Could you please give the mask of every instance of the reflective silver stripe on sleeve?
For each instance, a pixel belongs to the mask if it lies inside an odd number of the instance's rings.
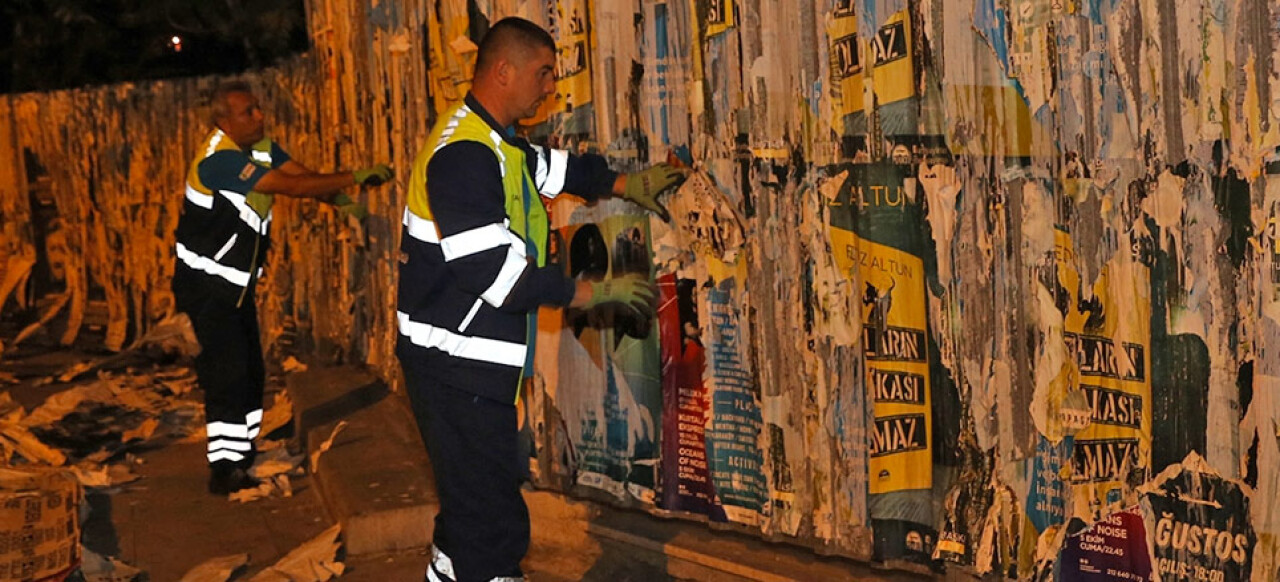
[[[553,148],[545,148],[535,145],[533,147],[537,153],[537,167],[535,179],[538,190],[542,195],[553,198],[563,191],[567,174],[567,164],[569,155],[567,151]]]
[[[225,135],[221,129],[215,131],[213,136],[207,145],[205,155],[206,158],[212,155],[217,151],[217,147]]]
[[[482,293],[481,297],[493,307],[499,307],[504,304],[508,296],[528,266],[523,247],[513,244],[508,249],[507,255],[499,272],[491,286]]]
[[[180,241],[176,246],[177,257],[185,264],[193,269],[212,275],[220,277],[238,286],[243,287],[248,285],[251,276],[248,272],[238,270],[232,267],[221,264],[206,257],[201,256],[187,249]]]
[[[186,199],[196,205],[206,209],[212,209],[214,201],[212,195],[202,193],[189,184],[185,187],[185,195]]]
[[[234,205],[238,212],[238,215],[241,220],[256,232],[265,234],[266,228],[272,220],[273,212],[269,211],[265,219],[260,217],[257,212],[247,204],[245,195],[240,193],[228,190],[218,190],[220,194]]]
[[[505,245],[512,245],[512,236],[504,225],[496,223],[486,225],[441,238],[440,242],[445,260],[451,261]],[[521,243],[519,251],[523,252],[523,243]]]
[[[524,344],[492,339],[460,335],[443,328],[420,322],[412,321],[406,313],[397,311],[397,319],[400,332],[414,344],[422,347],[435,348],[460,358],[515,367],[523,367],[527,348]]]
[[[469,108],[464,106],[457,109],[443,131],[433,151],[433,153],[446,145],[456,130],[461,120],[470,112]]]
[[[403,223],[407,230],[410,236],[420,241],[432,244],[440,244],[440,238],[436,227],[433,221],[420,217],[413,213],[406,207],[404,212]]]

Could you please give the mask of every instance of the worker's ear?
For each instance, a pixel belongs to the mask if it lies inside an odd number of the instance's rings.
[[[500,86],[508,87],[514,78],[515,69],[513,64],[508,59],[499,59],[495,64],[493,70],[494,78]]]

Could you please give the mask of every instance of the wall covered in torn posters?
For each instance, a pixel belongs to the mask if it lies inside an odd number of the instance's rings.
[[[464,93],[483,22],[514,13],[547,25],[559,43],[559,93],[529,130],[534,139],[605,154],[622,171],[669,159],[695,168],[692,178],[668,199],[673,221],[663,224],[616,200],[589,207],[561,198],[552,206],[555,253],[568,274],[586,278],[648,272],[662,291],[656,321],[610,311],[541,313],[536,374],[523,402],[534,477],[542,484],[654,512],[676,514],[852,557],[1011,578],[1261,580],[1280,575],[1280,442],[1280,238],[1280,5],[1266,0],[617,0],[446,0],[405,3],[311,0],[312,55],[252,78],[264,92],[277,139],[322,170],[387,159],[405,169],[435,112]],[[65,304],[48,322],[73,336],[97,301],[106,303],[105,342],[118,349],[167,310],[166,276],[181,179],[200,125],[192,106],[210,79],[0,98],[0,210],[4,212],[6,306],[42,298],[34,318]],[[271,339],[367,361],[393,376],[392,280],[402,188],[369,198],[376,216],[359,229],[316,206],[284,203],[263,311]]]

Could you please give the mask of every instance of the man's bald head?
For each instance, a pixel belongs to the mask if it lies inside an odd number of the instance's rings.
[[[548,32],[538,25],[528,20],[516,17],[507,17],[497,22],[490,28],[480,42],[475,70],[477,78],[485,73],[498,62],[504,60],[514,63],[521,63],[528,55],[532,54],[539,48],[545,48],[555,52],[555,41]]]

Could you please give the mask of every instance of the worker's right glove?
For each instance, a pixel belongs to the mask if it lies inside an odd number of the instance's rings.
[[[629,276],[591,282],[591,295],[583,308],[588,309],[605,304],[621,304],[635,311],[642,316],[649,317],[656,315],[656,306],[657,294],[654,285],[648,281],[639,277]]]
[[[333,199],[332,204],[337,207],[340,212],[353,217],[362,222],[368,215],[368,211],[366,205],[354,201],[346,193],[339,193]]]
[[[391,180],[394,176],[393,170],[385,164],[378,164],[367,168],[354,171],[353,176],[356,184],[361,185],[378,186]]]

